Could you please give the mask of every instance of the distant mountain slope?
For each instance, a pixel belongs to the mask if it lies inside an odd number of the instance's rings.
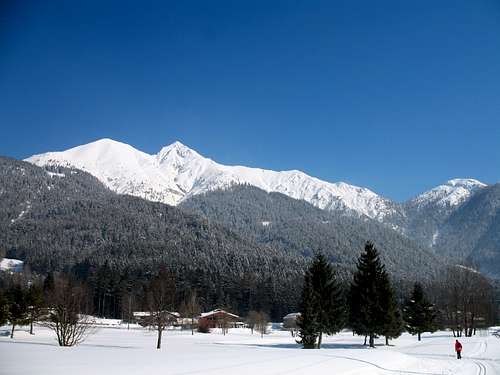
[[[141,197],[153,201],[177,205],[199,195],[243,185],[249,185],[270,193],[281,193],[291,198],[302,200],[326,211],[334,212],[334,216],[347,216],[353,220],[365,218],[374,219],[416,243],[418,248],[431,248],[435,253],[443,254],[459,262],[474,252],[489,251],[484,241],[473,243],[474,233],[457,247],[450,237],[456,228],[450,219],[480,192],[487,188],[485,184],[473,179],[454,179],[423,193],[405,203],[398,203],[382,197],[368,189],[354,186],[341,182],[333,183],[325,182],[295,170],[282,172],[239,166],[224,166],[204,157],[193,150],[177,142],[163,148],[156,154],[150,155],[125,144],[108,139],[103,139],[61,152],[51,152],[30,157],[27,161],[40,166],[62,166],[76,168],[90,173],[115,192]],[[362,234],[364,229],[356,229],[357,234]],[[467,231],[460,236],[467,237]]]
[[[452,254],[458,254],[468,258],[471,262],[480,266],[481,270],[500,279],[500,184],[495,184],[481,189],[455,211],[451,215],[441,229],[435,245],[437,252],[447,255]]]
[[[389,218],[389,220],[394,219],[394,225],[401,229],[404,234],[425,246],[434,248],[440,235],[441,229],[451,215],[473,196],[478,191],[488,186],[474,179],[453,179],[428,191],[423,193],[403,204],[403,210],[405,213],[405,217],[404,221],[398,221],[398,218]]]
[[[301,257],[287,254],[268,246],[260,245],[233,232],[218,224],[161,203],[155,203],[134,197],[114,194],[93,177],[82,171],[59,168],[48,171],[28,163],[0,157],[0,246],[4,247],[9,258],[23,259],[34,271],[69,270],[75,267],[83,270],[105,264],[115,270],[148,274],[164,263],[178,272],[185,282],[195,282],[203,285],[204,297],[213,299],[229,294],[235,300],[241,291],[234,287],[249,279],[256,285],[264,283],[277,284],[268,300],[280,300],[286,310],[288,298],[292,304],[297,302],[299,292],[290,286],[300,282],[305,262]],[[256,292],[259,288],[254,286],[252,290]]]
[[[319,209],[306,202],[293,199],[279,193],[269,193],[251,186],[236,186],[231,188],[194,196],[183,202],[179,207],[189,212],[199,213],[228,227],[246,237],[254,238],[257,242],[270,245],[285,252],[308,256],[317,251],[322,251],[345,268],[352,268],[365,242],[370,239],[376,243],[389,270],[399,277],[420,278],[428,277],[441,267],[444,263],[427,249],[420,247],[407,238],[371,219],[345,216]]]
[[[73,167],[89,172],[114,191],[174,205],[191,196],[219,189],[227,188],[237,184],[248,184],[269,192],[279,192],[297,199],[302,199],[322,209],[347,211],[382,220],[386,215],[397,215],[398,205],[376,194],[368,189],[354,186],[342,182],[332,183],[322,181],[297,170],[278,172],[268,170],[238,166],[225,166],[203,157],[195,151],[177,142],[163,148],[158,154],[150,155],[135,149],[128,145],[108,139],[102,139],[91,143],[60,152],[51,152],[30,157],[26,160],[39,166],[52,165]]]

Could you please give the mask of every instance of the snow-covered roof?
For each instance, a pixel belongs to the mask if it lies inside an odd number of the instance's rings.
[[[239,316],[228,312],[224,310],[220,309],[216,309],[211,311],[202,313],[201,316],[202,318],[206,317],[220,313],[222,313],[235,318],[239,318]]]
[[[23,261],[16,259],[3,258],[0,262],[0,270],[4,271],[15,272],[22,272],[23,268]]]
[[[295,312],[297,313],[290,313],[286,315],[283,319],[285,320],[286,319],[294,319],[298,318],[301,314],[300,312]]]
[[[147,317],[151,316],[151,312],[147,311],[136,311],[138,312],[133,312],[133,316],[137,318],[142,317]],[[178,318],[180,317],[180,314],[178,312],[174,312],[164,311],[164,312],[169,314]]]

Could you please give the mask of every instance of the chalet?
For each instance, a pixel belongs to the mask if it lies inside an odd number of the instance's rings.
[[[198,320],[198,324],[201,326],[205,326],[209,328],[235,328],[239,326],[240,316],[233,314],[221,309],[216,309],[207,313],[202,313]]]

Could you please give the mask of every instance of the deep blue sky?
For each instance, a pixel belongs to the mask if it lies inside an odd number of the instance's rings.
[[[453,177],[474,177],[489,183],[500,181],[500,4],[499,0],[339,1],[104,1],[4,1],[0,4],[0,154],[21,158],[37,153],[68,148],[107,136],[152,153],[177,139],[218,162],[276,169],[299,169],[328,181],[341,180],[367,187],[390,198],[402,200]]]

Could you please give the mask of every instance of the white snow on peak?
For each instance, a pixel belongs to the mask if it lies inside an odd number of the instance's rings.
[[[134,195],[151,200],[176,205],[191,196],[218,189],[225,189],[237,184],[248,184],[262,189],[268,192],[279,192],[296,199],[304,200],[322,209],[338,209],[356,213],[381,220],[386,216],[394,212],[394,206],[391,201],[380,196],[368,189],[355,186],[343,182],[331,183],[323,181],[296,170],[278,172],[264,169],[239,166],[228,166],[219,164],[203,156],[178,141],[162,148],[157,154],[151,155],[138,150],[129,145],[109,139],[102,139],[91,143],[60,152],[51,152],[30,157],[26,160],[39,166],[52,165],[68,166],[87,171],[117,193]]]
[[[430,204],[436,205],[443,208],[449,208],[457,206],[466,201],[472,194],[474,192],[481,188],[486,187],[487,185],[475,179],[461,179],[457,178],[448,181],[444,184],[436,187],[428,191],[421,194],[409,202],[412,204],[418,206],[426,206]]]

